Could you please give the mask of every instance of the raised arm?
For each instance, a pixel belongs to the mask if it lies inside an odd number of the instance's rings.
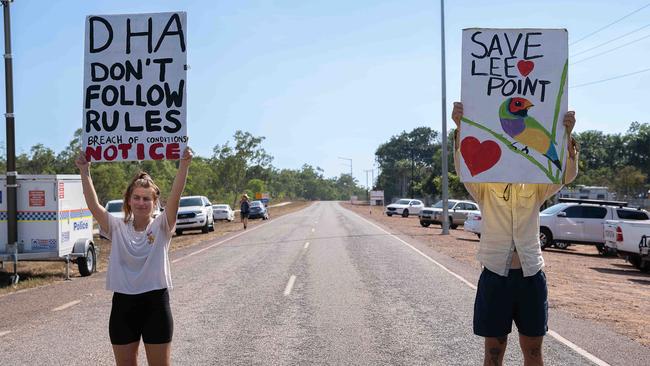
[[[180,160],[179,164],[179,168],[175,178],[165,206],[165,213],[170,230],[173,231],[175,227],[180,198],[185,187],[187,175],[193,154],[190,148],[186,147]]]
[[[578,166],[579,146],[571,134],[576,122],[574,111],[568,111],[565,115],[563,122],[569,142],[568,147],[568,157],[564,175],[563,184],[555,184],[541,185],[545,191],[541,194],[545,200],[551,197],[555,194],[562,188],[564,184],[569,184],[576,178],[578,171]]]
[[[84,153],[80,152],[74,163],[80,171],[83,192],[86,203],[93,216],[98,223],[102,231],[106,232],[109,229],[107,213],[106,209],[99,203],[92,179],[90,175],[90,164],[87,160]]]

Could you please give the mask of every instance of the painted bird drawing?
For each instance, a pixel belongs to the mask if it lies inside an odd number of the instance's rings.
[[[513,97],[505,100],[501,105],[499,111],[499,116],[502,128],[509,136],[515,140],[512,145],[518,142],[526,146],[521,150],[527,154],[529,153],[528,147],[538,152],[550,160],[556,166],[560,169],[563,169],[558,157],[554,141],[552,141],[551,134],[534,118],[528,115],[528,111],[533,105],[529,100],[519,97]]]

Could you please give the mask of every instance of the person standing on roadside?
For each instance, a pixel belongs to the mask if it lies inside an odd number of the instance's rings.
[[[481,236],[477,258],[483,267],[478,285],[474,308],[473,328],[475,334],[485,338],[484,365],[502,365],[508,338],[514,320],[519,333],[519,340],[526,366],[543,365],[542,348],[543,338],[548,329],[548,309],[546,277],[542,269],[544,265],[539,238],[539,210],[542,204],[562,188],[562,184],[480,183],[464,183],[466,188],[480,206],[482,219]],[[577,175],[578,145],[571,135],[575,122],[575,112],[566,112],[563,122],[568,139],[568,157],[564,178],[565,185],[572,182]],[[460,172],[460,150],[459,137],[463,112],[463,104],[456,102],[453,107],[452,118],[456,124],[454,158],[456,173]]]
[[[80,153],[75,162],[80,172],[84,197],[94,218],[98,222],[102,234],[111,241],[111,250],[106,280],[106,288],[114,292],[109,323],[109,334],[115,358],[116,365],[137,365],[138,346],[143,339],[148,365],[171,365],[171,344],[173,332],[173,323],[168,290],[172,288],[168,251],[175,228],[180,197],[184,189],[189,168],[193,155],[190,149],[186,148],[183,153],[175,179],[168,197],[164,213],[153,219],[152,214],[160,198],[160,190],[151,177],[146,172],[139,172],[130,183],[124,194],[124,219],[117,218],[109,214],[99,202],[90,173],[90,164],[84,154]]]
[[[248,218],[250,210],[250,205],[249,198],[247,194],[243,194],[241,198],[240,205],[240,213],[243,226],[244,229],[247,229]]]

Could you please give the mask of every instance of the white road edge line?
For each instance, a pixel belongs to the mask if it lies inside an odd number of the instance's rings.
[[[567,346],[572,349],[579,354],[595,364],[601,366],[610,366],[609,364],[601,360],[595,356],[581,348],[575,344],[560,335],[554,331],[549,329],[548,334],[559,341]]]
[[[53,309],[51,310],[54,312],[63,310],[73,306],[80,303],[82,301],[78,300],[77,300],[70,302]]]
[[[304,246],[304,249],[307,249],[309,247],[310,243],[308,242],[306,242]]]
[[[0,333],[0,337],[4,336],[12,332],[10,331],[3,331],[1,332]]]
[[[361,216],[355,212],[348,210],[363,220],[375,227],[414,250],[414,251],[461,281],[471,288],[476,290],[476,286],[465,279],[461,276],[453,272],[441,264],[408,243]],[[559,342],[563,344],[585,358],[599,366],[610,366],[608,363],[598,358],[597,357],[561,336],[553,330],[549,329],[548,334]]]
[[[284,291],[284,296],[288,296],[291,292],[296,279],[296,277],[295,275],[291,275],[287,284]]]

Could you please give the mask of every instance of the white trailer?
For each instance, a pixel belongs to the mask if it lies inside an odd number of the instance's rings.
[[[96,270],[97,251],[93,242],[93,220],[82,193],[81,179],[79,175],[17,175],[17,245],[8,242],[8,224],[6,177],[0,178],[0,262],[12,261],[15,265],[19,261],[66,261],[66,278],[69,277],[69,262],[77,263],[81,276],[88,276]],[[17,276],[13,281],[18,282]]]

